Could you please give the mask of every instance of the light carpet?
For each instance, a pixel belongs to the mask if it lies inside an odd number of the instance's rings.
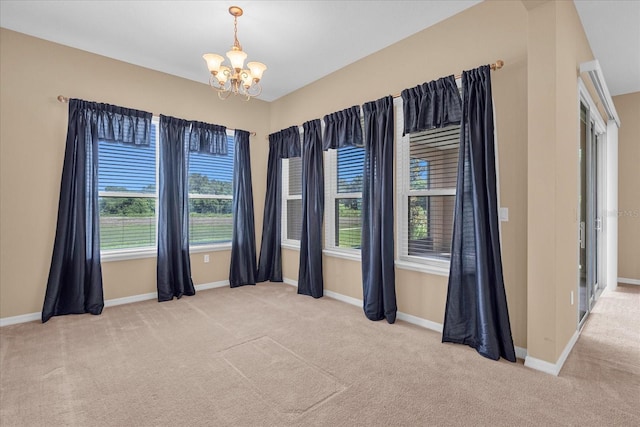
[[[198,292],[196,296],[162,303],[149,301],[107,308],[101,316],[84,315],[53,317],[46,325],[35,322],[0,328],[0,425],[7,426],[385,426],[471,425],[476,426],[544,426],[567,425],[592,426],[640,426],[640,287],[622,286],[601,296],[559,378],[523,367],[522,362],[490,361],[466,346],[440,343],[441,334],[400,321],[393,325],[366,320],[361,309],[326,297],[318,300],[297,295],[295,287],[269,283],[233,289],[222,288]]]

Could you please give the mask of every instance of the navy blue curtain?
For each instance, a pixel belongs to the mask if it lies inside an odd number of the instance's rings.
[[[323,297],[322,246],[322,225],[324,209],[324,187],[323,154],[321,134],[321,123],[319,119],[303,123],[304,136],[302,148],[302,221],[300,251],[298,286],[298,294],[309,295],[315,298]]]
[[[450,75],[430,82],[424,83],[413,88],[406,89],[402,91],[404,122],[403,135],[424,130],[444,127],[461,122],[461,100],[454,76]]]
[[[516,361],[510,326],[502,269],[498,221],[495,166],[493,113],[490,71],[489,66],[483,66],[475,70],[463,72],[462,79],[463,95],[462,118],[451,261],[442,341],[465,344],[474,348],[483,356],[496,360],[502,357],[512,362]]]
[[[297,127],[293,126],[269,135],[269,142],[270,148],[268,162],[265,205],[260,255],[258,265],[257,282],[271,281],[276,282],[282,282],[281,235],[281,158],[300,157],[300,135]]]
[[[249,140],[249,133],[241,130],[235,130],[235,150],[233,180],[233,228],[231,258],[229,280],[231,287],[246,285],[255,285],[257,268],[256,257],[254,212],[252,186]]]
[[[393,218],[393,155],[394,133],[393,98],[389,96],[378,100],[364,104],[365,152],[363,184],[362,221],[362,242],[363,307],[366,317],[372,320],[380,320],[386,318],[389,323],[394,323],[397,311],[395,289]]]
[[[184,295],[195,295],[195,290],[191,276],[189,252],[188,174],[188,168],[191,132],[191,122],[184,120],[161,115],[159,142],[160,146],[159,165],[159,197],[158,230],[157,279],[158,302],[171,300],[175,297],[180,298]]]
[[[99,315],[104,306],[100,257],[98,187],[98,143],[100,139],[115,142],[148,145],[150,140],[151,113],[105,104],[101,104],[70,98],[67,136],[59,202],[56,234],[42,313],[42,323],[57,315],[88,313]]]
[[[348,146],[352,146],[363,147],[363,140],[360,111],[360,106],[351,106],[353,107],[324,116],[325,130],[323,140],[323,150],[336,149]]]
[[[226,156],[227,154],[227,142],[226,127],[212,124],[195,121],[191,121],[191,130],[189,134],[189,150],[201,153]]]

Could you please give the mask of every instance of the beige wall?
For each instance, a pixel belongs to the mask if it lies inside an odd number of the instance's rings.
[[[257,239],[261,234],[268,146],[265,134],[400,91],[405,88],[503,58],[507,65],[492,75],[499,163],[500,206],[509,207],[509,221],[501,223],[504,276],[515,345],[528,348],[530,356],[554,363],[577,328],[577,306],[570,304],[570,293],[577,289],[577,228],[576,213],[578,193],[577,147],[578,141],[577,66],[581,62],[593,58],[572,2],[518,1],[485,1],[439,24],[365,58],[272,103],[220,101],[203,85],[3,30],[1,34],[1,175],[2,203],[0,213],[1,252],[0,317],[40,311],[53,244],[67,110],[54,99],[60,94],[257,131],[251,143]],[[438,323],[443,321],[448,278],[397,268],[396,275],[398,310]],[[104,263],[105,297],[109,299],[155,291],[155,258]],[[324,256],[325,289],[362,299],[361,264],[357,261]],[[204,265],[201,254],[192,255],[193,277],[197,284],[227,279],[229,251],[211,253],[212,263]],[[283,270],[285,278],[297,280],[299,251],[283,249]],[[29,137],[21,132],[28,127]]]
[[[0,318],[37,312],[42,308],[54,240],[61,172],[65,141],[68,106],[55,100],[58,95],[114,104],[177,117],[214,123],[257,132],[250,142],[257,237],[259,241],[262,222],[265,188],[267,144],[265,140],[269,121],[269,103],[257,100],[247,103],[239,99],[221,100],[205,85],[1,29],[0,40],[1,93],[0,98],[0,184],[1,193],[0,218]],[[103,263],[104,295],[109,299],[155,292],[156,258],[134,260]],[[211,262],[204,265],[202,253],[192,255],[192,271],[195,284],[227,280],[229,268],[229,251],[211,252]]]
[[[640,92],[633,93],[614,97],[613,100],[621,122],[618,137],[618,169],[619,173],[618,184],[618,277],[640,281],[640,139]]]
[[[485,2],[447,20],[363,59],[272,103],[270,131],[274,131],[312,119],[321,118],[326,114],[392,94],[398,94],[405,88],[502,59],[506,62],[505,68],[492,74],[492,80],[496,114],[498,148],[500,161],[500,203],[510,209],[510,221],[502,224],[503,261],[505,281],[514,340],[517,346],[527,347],[526,328],[526,194],[527,184],[526,167],[527,116],[526,57],[526,11],[519,2]],[[400,311],[438,323],[443,323],[447,286],[447,277],[396,269],[396,290],[398,307]],[[325,289],[362,300],[361,262],[324,256]],[[286,277],[297,281],[298,251],[286,250],[283,254],[283,270]],[[394,79],[381,79],[380,76],[394,76]],[[414,54],[407,58],[408,50]]]
[[[571,305],[571,292],[577,301],[578,265],[577,255],[578,233],[577,215],[578,199],[578,167],[579,119],[577,77],[580,62],[594,59],[575,8],[572,2],[547,2],[529,10],[528,91],[529,95],[528,106],[529,123],[528,140],[528,312],[528,350],[531,357],[550,362],[556,361],[577,329],[577,303]]]

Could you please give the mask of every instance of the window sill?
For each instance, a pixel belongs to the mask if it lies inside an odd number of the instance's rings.
[[[230,242],[228,243],[220,244],[216,244],[200,245],[190,246],[189,249],[190,254],[195,253],[209,252],[224,251],[231,250],[232,246]]]
[[[114,250],[101,252],[101,262],[106,262],[119,261],[157,257],[157,248],[153,247],[153,248],[126,250]],[[207,252],[224,251],[231,250],[231,244],[212,245],[190,246],[189,250],[190,254],[197,253]]]
[[[157,255],[157,250],[154,246],[153,248],[138,249],[130,250],[113,250],[109,251],[101,252],[101,262],[105,262],[120,261],[137,259],[148,258],[155,258]]]
[[[281,247],[286,249],[293,250],[300,250],[300,243],[295,244],[297,243],[282,242],[281,245]]]
[[[442,276],[447,277],[449,276],[449,266],[447,265],[438,266],[400,260],[395,260],[395,267],[399,269],[407,270],[430,274]]]
[[[361,255],[360,251],[348,251],[336,249],[323,249],[323,255],[339,258],[351,260],[361,262]]]

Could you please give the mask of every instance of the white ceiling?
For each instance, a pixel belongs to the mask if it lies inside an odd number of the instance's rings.
[[[223,54],[233,44],[233,19],[228,12],[229,6],[236,4],[244,8],[244,15],[238,19],[238,37],[250,60],[263,62],[269,66],[263,78],[263,100],[272,101],[476,4],[480,0],[409,1],[147,1],[20,1],[0,0],[0,26],[48,40],[203,83],[208,82],[208,73],[201,54],[209,52]],[[640,1],[575,1],[595,56],[599,59],[612,95],[640,91]]]
[[[599,61],[609,89],[612,96],[640,91],[640,0],[610,0],[606,1],[594,0],[575,0],[574,2],[581,20],[594,56]]]

